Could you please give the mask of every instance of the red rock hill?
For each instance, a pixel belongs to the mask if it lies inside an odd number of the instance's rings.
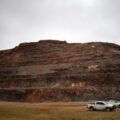
[[[31,102],[56,101],[77,101],[82,100],[101,99],[120,99],[120,46],[115,44],[107,43],[94,42],[82,44],[78,43],[73,43],[71,44],[64,41],[47,40],[43,41],[29,43],[23,43],[11,50],[0,51],[0,100],[11,101],[27,101]]]

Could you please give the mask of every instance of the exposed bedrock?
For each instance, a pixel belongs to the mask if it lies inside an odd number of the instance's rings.
[[[120,100],[120,46],[115,44],[109,43],[94,42],[81,44],[82,43],[68,43],[65,41],[50,40],[41,41],[30,43],[23,43],[16,47],[12,49],[8,50],[0,51],[0,100],[9,101],[37,102],[52,101],[73,101],[99,99],[104,100],[111,99],[115,99]]]

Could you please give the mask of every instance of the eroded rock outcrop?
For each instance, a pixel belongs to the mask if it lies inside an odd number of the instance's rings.
[[[46,40],[47,41],[42,41],[31,43],[23,43],[11,50],[0,51],[0,100],[13,101],[28,101],[32,102],[55,101],[76,101],[80,100],[101,99],[120,99],[120,46],[114,44],[108,43],[93,42],[84,44],[74,43],[70,44],[64,41]]]

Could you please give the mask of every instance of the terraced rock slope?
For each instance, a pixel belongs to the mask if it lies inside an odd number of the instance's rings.
[[[0,51],[0,101],[11,101],[40,102],[49,101],[75,101],[97,99],[120,99],[120,46],[115,44],[110,43],[106,43],[94,42],[81,44],[79,43],[67,43],[66,41],[48,40],[42,41],[37,42],[29,43],[23,43],[13,49],[8,50]]]

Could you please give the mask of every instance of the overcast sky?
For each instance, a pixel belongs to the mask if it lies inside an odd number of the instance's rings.
[[[38,41],[41,39],[52,39],[65,40],[69,42],[79,42],[79,43],[83,42],[98,41],[111,42],[120,44],[120,0],[0,0],[0,49],[7,49],[12,48],[19,44],[19,43],[26,42],[31,42]]]

